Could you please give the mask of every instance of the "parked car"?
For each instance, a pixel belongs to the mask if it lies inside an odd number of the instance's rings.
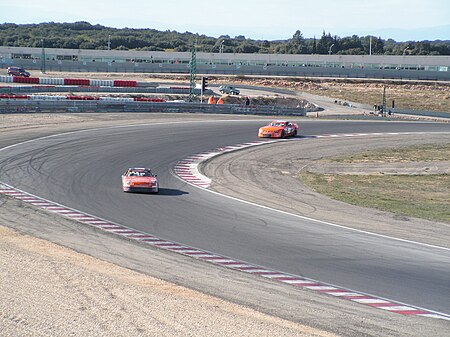
[[[25,70],[24,68],[18,67],[8,67],[7,70],[8,75],[13,76],[19,76],[26,77],[30,77],[30,73]]]
[[[228,85],[223,85],[219,87],[219,91],[223,94],[238,95],[240,94],[240,90],[232,86]]]
[[[267,125],[260,128],[258,132],[258,137],[263,138],[283,138],[292,136],[292,138],[296,136],[299,128],[297,124],[292,122],[281,120],[275,120]]]
[[[153,174],[151,170],[147,168],[129,168],[122,176],[122,188],[124,192],[148,192],[157,193],[159,192],[159,188],[157,176]]]

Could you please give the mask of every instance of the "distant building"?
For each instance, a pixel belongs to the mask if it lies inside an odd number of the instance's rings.
[[[405,79],[438,80],[450,81],[450,56],[345,55],[242,54],[234,53],[206,53],[198,52],[196,61],[197,73],[202,74],[259,75],[276,76],[311,76],[334,77]],[[0,51],[0,67],[18,66],[33,70],[44,69],[48,71],[101,72],[158,73],[189,73],[190,52],[133,51],[58,49],[45,48],[44,53],[41,48],[12,47],[1,46]],[[45,63],[41,58],[45,54]]]

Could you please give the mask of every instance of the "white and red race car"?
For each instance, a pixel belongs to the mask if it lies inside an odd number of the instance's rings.
[[[122,176],[122,188],[124,192],[144,192],[159,193],[159,186],[157,176],[153,174],[151,170],[147,168],[129,168]]]

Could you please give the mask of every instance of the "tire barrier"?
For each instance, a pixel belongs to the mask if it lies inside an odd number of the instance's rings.
[[[116,87],[135,87],[137,86],[137,82],[133,80],[114,80],[113,82],[113,86]]]
[[[64,85],[70,85],[85,86],[89,86],[90,84],[90,80],[88,79],[77,79],[65,78],[64,81]]]
[[[90,79],[68,78],[53,78],[45,77],[41,78],[35,77],[8,76],[7,76],[0,76],[0,82],[11,83],[39,84],[46,85],[66,85],[85,86],[108,87],[115,87],[134,88],[138,87],[138,82],[134,80],[108,80]],[[150,86],[155,87],[155,85],[153,84]]]
[[[93,79],[91,80],[90,81],[90,86],[103,87],[113,87],[114,85],[114,81],[112,80],[101,80]]]
[[[12,95],[6,94],[0,94],[0,99],[29,99],[29,95],[18,95],[10,94]]]
[[[35,84],[39,84],[39,78],[31,77],[27,77],[13,76],[13,82],[16,83],[20,83]]]
[[[66,93],[70,92],[75,93],[75,92],[92,93],[109,93],[140,94],[160,94],[183,95],[189,95],[189,88],[179,88],[157,87],[128,87],[90,86],[79,86],[57,85],[15,85],[13,86],[0,86],[0,93],[5,94],[17,94],[46,93]],[[201,95],[201,88],[194,88],[194,95]],[[214,91],[208,89],[202,94],[207,95],[212,95]]]
[[[165,100],[161,98],[155,98],[141,97],[137,97],[132,99],[135,101],[146,102],[165,102]]]
[[[141,97],[105,97],[85,95],[79,95],[81,96],[73,95],[60,96],[54,95],[40,95],[36,94],[28,95],[2,94],[0,94],[0,100],[8,100],[23,99],[34,100],[57,101],[68,100],[91,101],[97,101],[122,102],[155,102],[153,103],[165,102],[165,100],[161,98]]]
[[[7,83],[13,83],[13,77],[11,76],[0,76],[0,82]]]
[[[64,85],[65,79],[63,78],[39,78],[39,84],[54,85]]]

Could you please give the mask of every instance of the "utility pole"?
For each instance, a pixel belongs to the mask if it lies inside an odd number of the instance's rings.
[[[382,111],[383,115],[386,111],[386,86],[384,86],[383,91],[383,98],[382,109],[383,109]]]
[[[108,35],[108,45],[107,49],[110,50],[111,44],[111,35]]]
[[[45,63],[45,54],[44,43],[44,39],[41,39],[41,45],[42,49],[41,56],[41,73],[45,74],[46,70]]]
[[[190,81],[189,98],[189,102],[194,102],[195,98],[195,95],[194,90],[196,86],[195,80],[196,76],[196,44],[194,44],[192,50],[191,54],[190,69]]]
[[[372,55],[372,36],[369,36],[369,55]]]

